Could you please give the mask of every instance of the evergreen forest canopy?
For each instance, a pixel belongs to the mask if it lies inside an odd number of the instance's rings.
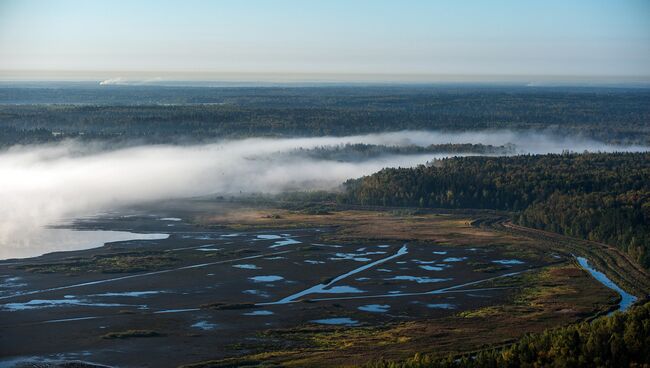
[[[338,136],[406,130],[427,130],[463,132],[491,129],[558,133],[618,144],[650,145],[650,91],[646,89],[602,88],[549,88],[468,86],[274,87],[201,88],[195,87],[101,87],[84,83],[43,85],[0,85],[0,150],[16,145],[57,142],[71,138],[86,141],[99,141],[113,148],[132,141],[139,144],[211,142],[222,138]],[[516,224],[609,244],[621,250],[644,267],[650,270],[650,153],[568,153],[561,154],[529,155],[498,157],[458,157],[436,160],[414,168],[388,168],[371,175],[345,182],[342,192],[286,193],[281,195],[300,205],[316,200],[321,204],[334,199],[344,204],[435,208],[507,210]],[[444,360],[419,355],[407,363],[377,364],[382,367],[401,367],[640,366],[649,364],[650,303],[620,314],[528,336],[513,345]],[[517,145],[451,144],[390,146],[370,144],[351,144],[298,149],[300,155],[314,160],[361,161],[385,155],[453,153],[461,154],[510,155],[517,153]],[[309,210],[322,215],[326,207]]]
[[[291,136],[336,136],[406,130],[466,131],[492,129],[549,131],[614,143],[650,145],[650,91],[646,89],[602,88],[545,88],[510,86],[424,86],[237,87],[224,88],[126,86],[99,86],[88,83],[37,85],[7,84],[0,86],[0,147],[21,144],[55,142],[67,138],[116,141],[137,140],[143,143],[176,143],[210,141],[215,139],[260,136],[286,137]]]
[[[513,221],[522,225],[601,242],[619,247],[645,267],[650,269],[650,152],[640,153],[607,153],[528,155],[505,157],[458,157],[436,161],[413,168],[388,168],[369,176],[346,182],[344,192],[339,198],[341,202],[366,205],[427,207],[436,208],[475,208],[513,211]]]
[[[517,147],[513,144],[509,144],[496,146],[483,144],[432,144],[428,146],[405,145],[401,146],[368,144],[358,143],[356,144],[346,144],[322,146],[310,149],[300,148],[288,153],[319,160],[354,161],[361,161],[386,155],[441,154],[470,154],[493,155],[509,155],[517,153]]]
[[[649,302],[624,313],[619,313],[590,322],[583,322],[552,330],[548,330],[543,333],[527,335],[514,344],[500,349],[490,349],[468,356],[439,359],[417,354],[413,359],[403,363],[383,363],[373,364],[371,368],[439,368],[538,367],[644,367],[650,365],[650,306]]]

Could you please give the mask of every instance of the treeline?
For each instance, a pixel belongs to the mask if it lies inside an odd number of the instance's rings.
[[[635,307],[624,313],[618,313],[589,322],[585,322],[526,336],[514,344],[505,348],[483,351],[473,355],[460,357],[435,358],[424,355],[418,355],[404,363],[381,363],[370,365],[375,368],[483,368],[510,367],[514,368],[525,367],[613,367],[650,367],[650,302],[644,305]]]
[[[527,155],[507,157],[459,157],[431,162],[414,168],[397,168],[385,169],[375,174],[346,182],[338,201],[345,203],[368,205],[428,207],[439,208],[474,208],[513,211],[514,222],[524,225],[603,242],[620,247],[645,267],[650,267],[650,165],[650,153],[606,153]]]
[[[322,146],[308,149],[300,148],[293,151],[289,154],[297,154],[314,159],[344,161],[361,161],[385,155],[439,154],[486,154],[499,155],[514,154],[516,151],[516,145],[510,144],[495,146],[491,145],[466,143],[462,144],[434,144],[427,146],[406,145],[402,146],[394,146],[367,144],[360,144],[346,144],[330,146]]]
[[[94,88],[0,88],[0,146],[36,141],[56,141],[70,136],[125,140],[136,139],[153,143],[170,143],[180,139],[195,140],[256,136],[308,136],[364,134],[407,129],[461,131],[491,129],[553,130],[568,134],[589,137],[608,142],[650,144],[650,92],[646,90],[608,89],[569,89],[506,87],[495,88],[459,87],[375,87],[264,88],[156,88],[150,87]],[[11,129],[20,130],[24,136],[4,137]],[[41,134],[42,130],[52,132],[50,136]]]
[[[606,243],[618,246],[646,268],[650,268],[650,190],[632,190],[617,194],[600,192],[577,195],[554,193],[548,200],[533,204],[527,208],[516,219],[521,225]]]

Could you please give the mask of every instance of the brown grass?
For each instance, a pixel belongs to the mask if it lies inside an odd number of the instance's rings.
[[[313,215],[281,209],[260,209],[245,208],[241,209],[232,209],[223,214],[202,217],[197,220],[203,225],[213,226],[217,225],[237,229],[282,228],[319,227],[338,227],[338,232],[328,235],[329,240],[369,240],[432,241],[442,245],[463,245],[482,246],[496,241],[515,240],[515,237],[509,237],[489,231],[477,228],[471,226],[471,218],[466,216],[452,215],[427,214],[402,216],[388,212],[350,210],[334,212],[323,215]],[[470,239],[472,244],[467,244]]]

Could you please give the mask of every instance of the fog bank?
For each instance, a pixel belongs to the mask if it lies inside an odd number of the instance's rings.
[[[519,133],[507,131],[496,131],[452,133],[404,131],[399,132],[358,136],[278,139],[255,138],[186,146],[154,145],[132,147],[115,150],[98,150],[96,146],[72,141],[53,145],[16,147],[0,154],[0,201],[3,209],[0,213],[0,259],[15,256],[20,249],[31,246],[37,241],[39,228],[71,217],[88,215],[127,205],[166,199],[214,194],[235,195],[254,192],[275,193],[287,190],[333,189],[347,179],[373,173],[385,167],[409,167],[448,155],[390,155],[372,158],[361,162],[343,162],[302,157],[296,148],[311,148],[323,146],[360,143],[383,145],[427,145],[450,143],[480,143],[493,145],[516,144],[519,152],[536,153],[571,151],[647,151],[647,147],[615,146],[584,139],[556,136],[545,133]]]

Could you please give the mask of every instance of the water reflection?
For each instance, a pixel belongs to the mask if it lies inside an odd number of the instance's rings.
[[[46,228],[36,234],[32,234],[30,244],[14,245],[3,245],[0,249],[0,259],[19,258],[24,258],[38,256],[51,252],[62,251],[71,251],[89,249],[102,246],[106,243],[119,241],[142,240],[156,240],[169,238],[169,234],[153,233],[135,233],[123,231],[93,230],[80,230],[53,228]]]

